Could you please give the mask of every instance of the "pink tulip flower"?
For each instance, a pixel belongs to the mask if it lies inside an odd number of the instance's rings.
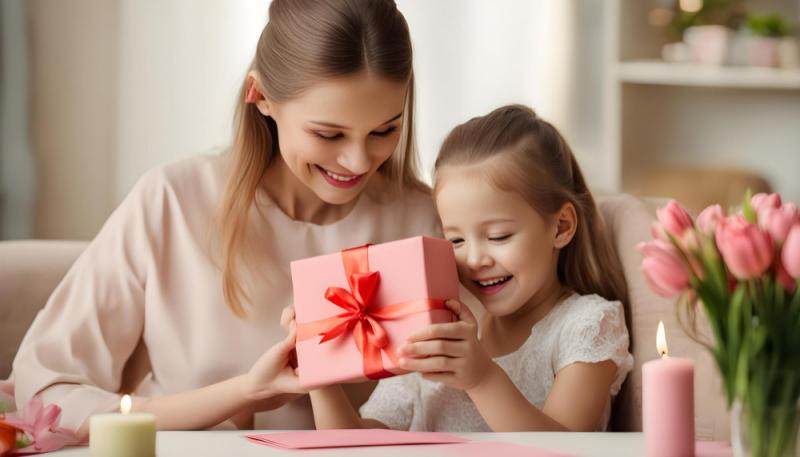
[[[773,242],[769,234],[761,229],[756,225],[750,223],[740,216],[731,216],[721,221],[717,228],[715,238],[717,246],[726,264],[733,275],[740,280],[746,280],[758,277],[765,273],[771,265],[775,255]]]
[[[789,275],[796,280],[800,278],[800,223],[793,226],[790,230],[783,245],[781,256],[783,266]]]
[[[690,279],[689,274],[676,248],[668,242],[657,239],[647,243],[641,243],[636,247],[643,255],[642,269],[649,286],[659,295],[665,297],[673,297],[678,295],[688,288]]]
[[[717,204],[706,207],[700,214],[699,214],[696,221],[696,225],[700,232],[709,236],[713,235],[720,220],[725,219],[725,214],[721,206]]]
[[[653,226],[652,232],[654,237],[668,242],[668,238],[664,232],[665,232],[677,238],[681,238],[686,230],[693,227],[693,221],[687,210],[675,200],[671,200],[664,207],[657,210],[657,215],[658,223]]]
[[[781,205],[781,198],[779,194],[775,193],[769,194],[763,193],[759,193],[751,196],[751,207],[758,212],[759,211],[764,208],[767,207],[779,208]]]
[[[777,208],[769,206],[763,207],[758,213],[758,222],[760,227],[768,232],[776,243],[782,244],[785,240],[791,227],[800,221],[800,215],[796,206],[792,203],[786,203]]]

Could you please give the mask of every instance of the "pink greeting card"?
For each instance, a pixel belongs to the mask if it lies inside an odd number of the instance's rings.
[[[244,436],[250,441],[258,444],[285,449],[305,449],[374,446],[461,443],[469,440],[457,436],[435,432],[410,432],[382,429],[340,429],[338,430],[324,430],[289,432],[269,433]]]

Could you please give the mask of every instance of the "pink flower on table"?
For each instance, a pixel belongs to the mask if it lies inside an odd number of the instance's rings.
[[[658,223],[654,224],[652,228],[652,233],[655,238],[665,241],[668,241],[667,233],[677,238],[681,238],[686,230],[693,227],[693,221],[687,210],[675,200],[671,200],[664,207],[657,209],[657,215]]]
[[[777,193],[768,194],[764,193],[757,193],[751,197],[751,205],[754,210],[759,211],[766,207],[780,208],[781,204],[781,196]]]
[[[800,222],[791,228],[787,236],[782,249],[781,258],[783,266],[788,274],[795,279],[800,279]]]
[[[760,276],[766,272],[771,265],[775,254],[773,241],[768,233],[760,229],[757,225],[750,223],[740,215],[729,217],[721,221],[716,232],[716,243],[725,263],[733,275],[740,280],[752,279]]]
[[[700,214],[699,214],[696,221],[696,225],[699,231],[707,235],[713,235],[719,222],[720,221],[725,218],[725,214],[721,206],[717,204],[706,207]]]
[[[642,269],[649,285],[657,294],[666,297],[672,297],[678,295],[688,288],[690,277],[677,249],[670,243],[657,239],[647,243],[641,243],[636,247],[643,255]]]
[[[15,411],[14,384],[10,381],[4,380],[0,380],[0,415],[4,413],[9,413]]]
[[[800,221],[800,215],[796,206],[792,203],[786,203],[777,208],[770,206],[762,207],[758,212],[758,222],[760,227],[768,232],[776,243],[783,243],[791,227]]]
[[[62,409],[56,405],[44,406],[39,398],[34,397],[14,417],[6,417],[5,422],[25,432],[31,439],[31,444],[27,447],[16,450],[16,455],[55,451],[69,445],[79,444],[77,436],[71,431],[57,426]]]

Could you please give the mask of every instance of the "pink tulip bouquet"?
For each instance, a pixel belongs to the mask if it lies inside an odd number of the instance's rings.
[[[793,203],[782,203],[779,194],[757,194],[746,198],[740,210],[726,214],[719,205],[709,206],[694,220],[681,205],[673,200],[657,211],[657,221],[653,226],[653,240],[637,246],[643,255],[642,266],[647,282],[656,293],[665,297],[678,297],[679,315],[694,339],[700,339],[694,324],[698,306],[705,312],[714,340],[708,344],[723,378],[729,407],[733,406],[734,448],[736,454],[763,457],[779,457],[794,455],[800,418],[798,407],[800,400],[800,213]]]

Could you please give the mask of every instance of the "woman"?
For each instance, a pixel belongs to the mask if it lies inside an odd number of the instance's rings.
[[[118,409],[120,392],[134,392],[134,410],[156,413],[160,429],[192,429],[212,427],[229,420],[241,427],[253,427],[252,413],[281,407],[281,414],[265,414],[258,427],[293,428],[314,427],[307,401],[292,401],[298,388],[286,373],[290,342],[280,331],[280,311],[292,300],[288,262],[357,245],[437,232],[437,221],[427,189],[418,179],[414,148],[412,52],[407,24],[392,0],[273,0],[252,66],[241,88],[232,148],[222,156],[196,158],[154,169],[143,176],[59,285],[23,340],[13,366],[18,406],[36,395],[63,408],[61,425],[87,437],[89,415]],[[149,374],[142,379],[132,375],[140,359],[149,362]]]

